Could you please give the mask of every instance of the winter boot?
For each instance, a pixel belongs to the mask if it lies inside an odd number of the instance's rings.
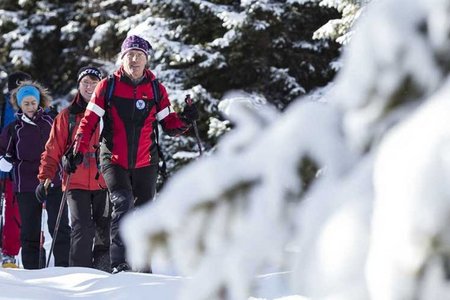
[[[5,268],[18,268],[18,265],[16,264],[16,260],[14,256],[7,255],[3,255],[2,263],[2,267]]]
[[[117,266],[113,268],[112,273],[112,274],[116,274],[122,272],[130,271],[131,270],[128,264],[126,263],[122,263]]]
[[[109,251],[96,251],[98,252],[94,252],[93,263],[93,268],[106,272],[111,273],[111,267],[110,256]]]

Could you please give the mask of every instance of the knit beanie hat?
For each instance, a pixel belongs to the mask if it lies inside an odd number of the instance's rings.
[[[21,71],[17,71],[12,73],[8,76],[8,83],[7,88],[8,86],[8,91],[12,91],[13,90],[19,86],[20,82],[29,80],[28,81],[32,80],[31,75],[30,75],[27,73]]]
[[[103,76],[102,77],[102,73],[98,68],[91,66],[86,66],[79,69],[77,77],[77,83],[79,83],[82,79],[84,77],[89,75],[90,76],[96,77],[99,80],[101,80]]]
[[[149,55],[151,50],[152,50],[151,44],[146,40],[136,35],[131,35],[126,38],[123,42],[121,48],[121,57],[122,59],[124,55],[131,50],[139,50],[143,52],[148,56]]]

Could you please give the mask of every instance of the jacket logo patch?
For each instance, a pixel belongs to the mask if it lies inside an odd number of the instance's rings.
[[[140,110],[144,109],[145,107],[145,101],[141,99],[139,100],[137,100],[136,104],[136,108]]]

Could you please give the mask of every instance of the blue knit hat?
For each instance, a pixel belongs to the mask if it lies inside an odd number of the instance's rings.
[[[40,91],[35,86],[31,85],[23,85],[25,86],[21,86],[17,92],[16,96],[17,100],[17,104],[20,108],[22,102],[25,97],[29,96],[33,96],[37,101],[39,105],[40,99]]]
[[[123,42],[121,48],[121,59],[128,51],[133,50],[139,50],[143,52],[148,56],[149,55],[151,50],[152,50],[151,44],[146,40],[136,35],[131,35],[126,38]]]

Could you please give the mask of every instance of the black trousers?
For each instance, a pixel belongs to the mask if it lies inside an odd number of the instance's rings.
[[[97,190],[93,191],[77,189],[67,190],[67,199],[70,210],[70,217],[72,230],[71,235],[71,244],[69,265],[80,267],[93,267],[94,260],[104,253],[109,251],[110,245],[110,231],[111,209],[108,194],[106,190]]]
[[[22,262],[25,269],[39,269],[39,247],[41,226],[42,204],[38,202],[34,192],[25,192],[23,193],[17,193],[17,197],[19,206],[19,212],[22,220],[20,237],[22,246]],[[66,204],[61,218],[53,252],[55,262],[55,266],[61,266],[65,267],[69,266],[70,230],[68,219],[68,210]],[[62,194],[61,187],[55,187],[49,189],[46,205],[48,217],[47,223],[50,234],[53,238],[54,231],[59,210],[62,199]]]
[[[124,216],[135,207],[142,205],[152,200],[156,191],[156,184],[158,172],[158,166],[156,165],[135,169],[127,170],[115,164],[110,164],[102,167],[102,173],[108,188],[113,206],[112,210],[111,229],[111,246],[110,251],[112,269],[122,263],[126,263],[126,250],[119,232],[120,223]]]

